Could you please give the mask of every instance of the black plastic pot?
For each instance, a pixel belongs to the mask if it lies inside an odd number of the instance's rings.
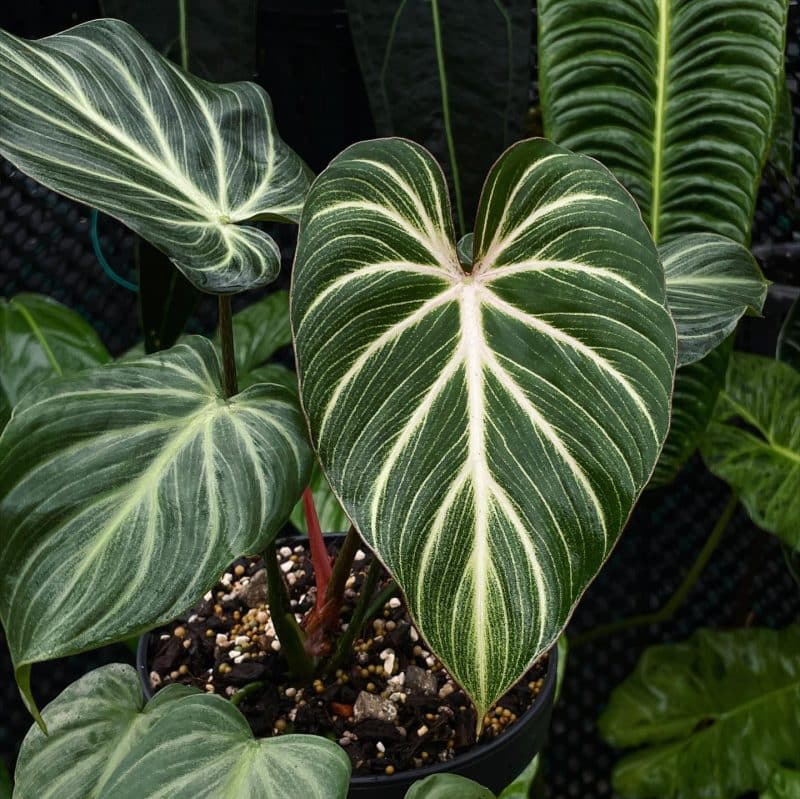
[[[547,670],[542,688],[534,703],[518,720],[499,736],[490,742],[458,755],[451,760],[422,768],[403,771],[390,776],[386,775],[355,776],[351,778],[348,799],[402,799],[413,783],[433,774],[443,772],[455,773],[480,783],[496,793],[512,782],[544,746],[547,740],[555,695],[558,653],[555,646],[550,650]],[[140,638],[137,650],[136,665],[145,698],[150,699],[153,695],[149,677],[149,647],[151,634],[147,633]],[[304,537],[284,539],[287,544],[294,545],[308,540]],[[344,538],[340,535],[326,535],[326,542],[338,542]]]

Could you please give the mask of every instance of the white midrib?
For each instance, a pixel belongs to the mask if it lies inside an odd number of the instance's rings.
[[[658,29],[656,41],[658,51],[656,85],[656,96],[654,113],[653,166],[650,224],[651,234],[655,242],[659,242],[662,195],[664,134],[667,97],[667,79],[669,52],[670,12],[671,0],[656,0],[658,11]]]
[[[486,346],[483,329],[479,285],[473,282],[465,282],[459,294],[459,301],[461,324],[461,348],[464,366],[467,392],[468,426],[468,458],[467,469],[470,475],[474,493],[475,521],[473,553],[471,559],[474,579],[473,602],[473,628],[480,635],[485,635],[488,628],[487,612],[488,596],[488,576],[491,565],[491,552],[489,546],[489,507],[491,491],[489,466],[486,459],[484,375],[485,361],[484,350]],[[486,647],[475,644],[477,678],[482,688],[481,695],[485,697],[488,668]]]

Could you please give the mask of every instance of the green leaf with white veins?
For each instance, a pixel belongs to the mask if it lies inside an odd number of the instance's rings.
[[[667,430],[676,350],[675,328],[666,306],[664,276],[655,247],[630,196],[601,164],[540,139],[521,142],[506,151],[488,175],[475,226],[473,268],[466,273],[459,263],[444,178],[429,152],[407,140],[389,139],[357,144],[342,152],[312,185],[302,218],[290,300],[302,399],[323,470],[349,517],[399,582],[421,634],[483,712],[555,641],[577,601],[611,550],[639,492],[649,479]]]
[[[269,283],[278,275],[281,254],[275,242],[258,228],[240,223],[255,219],[297,221],[308,184],[307,169],[297,155],[280,139],[274,122],[270,100],[262,88],[250,83],[214,84],[192,77],[162,57],[131,26],[117,20],[99,19],[32,43],[0,30],[0,153],[24,172],[54,190],[113,215],[167,255],[195,286],[208,292],[231,293]]]
[[[257,384],[226,401],[222,395],[218,358],[209,340],[192,336],[186,343],[138,360],[111,364],[37,387],[23,399],[0,439],[0,513],[4,528],[0,548],[0,612],[22,692],[30,702],[30,665],[129,637],[176,616],[206,592],[232,558],[262,550],[286,519],[310,476],[311,461],[302,418],[293,393],[282,386]]]
[[[668,303],[678,330],[679,351],[678,364],[682,366],[701,360],[734,331],[739,320],[747,311],[756,314],[761,312],[769,284],[762,274],[755,259],[747,248],[727,238],[713,234],[695,234],[682,237],[658,248],[666,274]]]
[[[120,762],[98,799],[287,799],[291,796],[306,799],[345,799],[348,792],[351,767],[347,754],[336,743],[316,735],[285,735],[268,738],[255,738],[245,718],[229,701],[214,695],[195,695],[181,700],[168,715],[162,717]]]
[[[538,4],[539,72],[545,134],[566,147],[592,155],[611,169],[633,194],[658,244],[692,232],[715,232],[745,244],[749,239],[760,175],[770,149],[783,72],[788,0],[540,0]]]

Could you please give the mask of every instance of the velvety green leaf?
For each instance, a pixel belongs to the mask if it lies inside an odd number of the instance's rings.
[[[308,183],[307,169],[299,158],[278,136],[268,95],[252,83],[214,85],[190,76],[159,55],[131,26],[117,20],[99,19],[32,43],[0,31],[0,152],[23,171],[50,188],[114,216],[168,255],[197,288],[226,294],[268,283],[278,275],[281,253],[273,240],[256,226],[239,224],[254,219],[297,220]]]
[[[537,755],[514,781],[503,790],[498,799],[529,799],[539,770],[541,756]],[[564,640],[564,636],[560,636],[559,643]],[[560,670],[562,660],[559,660],[559,668]],[[559,645],[559,650],[561,653],[561,648]]]
[[[135,245],[135,256],[138,274],[138,296],[142,330],[144,337],[144,352],[150,353],[171,347],[178,341],[199,297],[199,292],[171,261],[168,256],[138,236]]]
[[[254,303],[233,315],[233,328],[237,371],[243,375],[264,364],[281,348],[291,344],[292,338],[289,317],[289,300],[288,293],[284,291],[277,291]],[[215,337],[215,344],[219,342],[219,333]]]
[[[658,248],[666,274],[668,303],[677,327],[679,347],[678,363],[683,366],[702,359],[734,331],[739,320],[746,312],[761,314],[769,283],[763,276],[755,259],[747,248],[729,239],[713,234],[695,234],[682,237]]]
[[[288,735],[255,739],[246,720],[229,701],[214,695],[195,695],[181,700],[169,713],[158,720],[119,763],[98,799],[153,799],[164,797],[171,799],[274,799],[345,799],[348,791],[351,766],[347,754],[336,743],[315,735]]]
[[[614,692],[598,724],[603,737],[615,747],[645,747],[623,759],[615,768],[613,782],[618,794],[639,799],[694,799],[701,796],[716,799],[738,799],[745,791],[765,789],[776,766],[797,756],[797,732],[800,728],[800,627],[793,626],[781,631],[754,628],[729,632],[698,631],[686,642],[651,647],[644,652],[633,674]]]
[[[770,162],[791,184],[794,180],[792,165],[793,163],[794,122],[792,98],[785,75],[781,75],[779,90],[779,101],[778,110],[775,120],[772,145],[769,157]]]
[[[695,452],[712,417],[717,399],[725,384],[727,370],[733,348],[733,340],[729,339],[699,361],[680,368],[676,372],[672,406],[670,430],[649,486],[653,488],[671,483],[688,460]]]
[[[405,799],[495,799],[495,795],[488,789],[474,781],[455,774],[439,773],[415,782],[405,795]]]
[[[192,689],[177,684],[164,688],[145,706],[137,672],[130,665],[112,664],[92,671],[67,687],[57,698],[47,705],[42,714],[48,729],[47,736],[34,724],[24,739],[17,762],[15,799],[84,799],[98,797],[114,771],[138,740],[142,739],[159,719],[173,712],[180,700],[197,692]]]
[[[800,297],[792,305],[779,334],[777,351],[776,355],[778,359],[800,370]]]
[[[304,424],[294,396],[280,385],[255,385],[227,401],[223,399],[218,358],[209,340],[194,336],[186,343],[136,361],[111,364],[41,386],[25,396],[0,439],[0,512],[5,526],[0,546],[0,611],[22,691],[30,699],[28,680],[30,664],[99,646],[147,630],[185,610],[211,587],[226,565],[239,555],[260,552],[286,519],[307,481],[311,465]]]
[[[312,472],[309,487],[311,488],[315,506],[322,530],[327,533],[346,533],[352,524],[331,489],[325,476],[318,463],[315,462]],[[302,501],[299,501],[293,510],[290,518],[292,523],[301,533],[308,534],[304,510]]]
[[[110,361],[110,356],[95,332],[81,316],[60,303],[41,295],[22,293],[8,300],[0,297],[0,430],[5,425],[12,410],[26,392],[50,377],[70,374]]]
[[[701,450],[707,466],[715,475],[730,484],[757,525],[778,536],[791,547],[800,548],[800,394],[800,372],[785,364],[760,356],[735,352],[728,374],[726,386],[719,398],[712,421],[701,444]]]
[[[102,15],[124,20],[132,25],[161,53],[194,74],[205,79],[220,82],[252,79],[256,72],[256,0],[238,0],[232,3],[221,3],[217,0],[170,0],[154,3],[149,0],[101,0]]]
[[[538,4],[540,88],[546,135],[566,147],[592,155],[611,169],[633,194],[656,241],[660,243],[687,233],[714,232],[743,243],[748,242],[760,174],[768,153],[779,96],[779,77],[783,71],[787,0],[540,0]]]
[[[574,606],[612,548],[638,494],[650,476],[667,430],[676,349],[675,330],[666,306],[663,270],[652,242],[631,198],[600,164],[539,139],[522,142],[509,149],[488,175],[475,228],[475,266],[466,274],[459,263],[444,179],[430,153],[409,141],[392,139],[356,144],[339,155],[314,183],[303,212],[292,289],[292,316],[302,398],[321,463],[347,514],[398,581],[424,638],[482,711],[493,703],[559,635]]]
[[[348,19],[378,134],[384,136],[403,136],[425,145],[444,167],[453,190],[460,233],[466,233],[474,216],[485,174],[506,147],[525,136],[525,123],[529,99],[532,8],[529,0],[501,0],[467,3],[456,0],[347,0]]]
[[[800,770],[788,769],[780,769],[772,775],[767,790],[761,794],[760,799],[800,799]],[[794,759],[800,764],[800,754]]]

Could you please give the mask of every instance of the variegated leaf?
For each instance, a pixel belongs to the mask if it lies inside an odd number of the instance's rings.
[[[0,549],[0,612],[22,691],[30,701],[29,665],[128,637],[174,617],[199,599],[233,558],[260,551],[287,518],[309,477],[311,459],[300,412],[292,392],[279,385],[256,385],[230,399],[223,400],[217,356],[209,340],[192,336],[186,343],[136,361],[112,364],[38,387],[23,399],[0,439],[0,513],[4,526]]]
[[[227,294],[274,281],[280,267],[280,252],[274,241],[257,227],[240,223],[255,219],[297,220],[308,185],[307,169],[297,155],[280,139],[274,122],[270,100],[261,88],[252,83],[212,84],[189,75],[162,57],[132,27],[118,20],[99,19],[32,43],[0,30],[0,152],[23,171],[50,188],[113,215],[165,253],[199,289]]]
[[[793,303],[779,333],[777,351],[776,355],[778,359],[800,370],[800,297]]]
[[[255,741],[245,720],[233,705],[220,697],[199,694],[196,690],[173,684],[163,689],[145,706],[137,674],[129,665],[113,664],[89,673],[61,693],[43,712],[50,734],[44,735],[34,724],[20,749],[14,796],[18,799],[115,799],[128,796],[143,799],[160,797],[202,799],[238,798],[282,799],[292,796],[344,799],[348,786],[350,762],[341,748],[320,736],[292,735]]]
[[[303,404],[323,468],[348,515],[397,579],[425,639],[483,712],[554,642],[578,600],[612,548],[636,498],[650,476],[667,430],[676,348],[675,330],[666,306],[663,270],[651,239],[630,196],[599,163],[541,140],[524,141],[507,150],[487,178],[475,228],[473,268],[466,273],[459,263],[444,178],[429,152],[409,141],[392,139],[356,144],[338,156],[312,186],[302,218],[292,289],[292,316]]]
[[[758,315],[763,307],[769,283],[763,276],[755,259],[747,248],[727,238],[713,234],[695,234],[682,237],[658,248],[666,274],[668,303],[677,327],[679,347],[678,361],[681,366],[693,363],[706,356],[734,331],[739,320],[747,311]]]
[[[760,174],[769,151],[783,73],[788,0],[538,0],[540,86],[546,135],[566,147],[592,155],[609,167],[632,192],[657,243],[691,232],[715,232],[745,244],[749,238]]]

